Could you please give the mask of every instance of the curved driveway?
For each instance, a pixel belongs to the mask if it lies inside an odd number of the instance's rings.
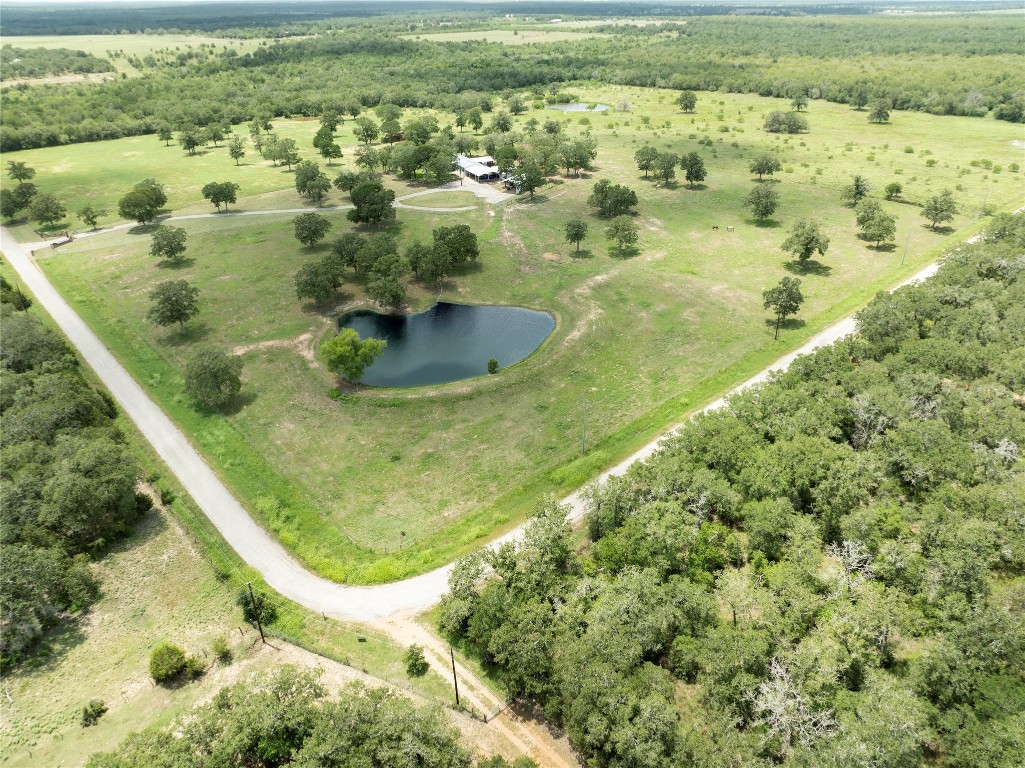
[[[177,427],[149,397],[55,289],[32,259],[30,252],[3,227],[0,246],[9,262],[133,421],[230,546],[247,563],[259,572],[271,588],[308,608],[343,620],[372,621],[400,612],[425,609],[436,603],[445,592],[451,564],[422,575],[390,584],[365,587],[340,585],[311,573],[290,556],[279,543],[251,518]],[[805,345],[738,387],[734,392],[765,380],[772,371],[785,369],[798,356],[830,343],[854,331],[854,318],[848,318],[816,335]],[[600,476],[598,480],[625,472],[633,462],[646,459],[658,448],[660,437]],[[569,520],[581,519],[584,508],[579,490],[562,501],[569,507]],[[938,269],[934,263],[900,285],[928,278]],[[492,542],[490,546],[517,539],[522,533],[522,525]],[[723,406],[725,397],[707,406],[705,411]]]

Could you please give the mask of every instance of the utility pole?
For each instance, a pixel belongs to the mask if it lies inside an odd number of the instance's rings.
[[[586,452],[586,435],[587,413],[587,401],[585,397],[583,404],[583,415],[582,436],[582,440],[581,455],[584,455]]]
[[[909,231],[902,257],[901,264],[902,266],[905,262],[911,235],[911,232]]]
[[[255,616],[259,632],[261,637],[261,641],[265,644],[266,642],[264,632],[262,628],[262,623],[260,617],[260,613],[251,584],[251,582],[247,582],[247,585],[252,603],[254,616]]]
[[[456,671],[454,659],[454,651],[450,645],[450,657],[451,661],[453,678],[455,693],[455,697],[456,705],[459,706],[460,704],[460,700],[458,687],[458,683],[456,675]]]

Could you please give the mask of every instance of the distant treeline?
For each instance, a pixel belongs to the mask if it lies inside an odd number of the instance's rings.
[[[420,19],[426,14],[503,16],[507,14],[545,19],[576,16],[614,18],[649,16],[665,17],[722,15],[734,13],[787,14],[863,14],[876,12],[879,7],[870,3],[858,4],[824,3],[819,4],[781,3],[756,8],[744,3],[709,3],[608,2],[597,6],[589,2],[542,1],[482,3],[449,1],[392,0],[386,4],[364,0],[348,2],[239,3],[204,3],[127,7],[111,4],[54,8],[45,6],[4,8],[3,31],[4,36],[138,33],[159,30],[219,32],[234,28],[274,27],[284,24],[308,23],[329,19],[406,15]],[[1014,7],[1012,2],[973,3],[994,8]],[[966,7],[966,3],[940,3],[934,4],[947,10]]]
[[[860,94],[872,101],[886,99],[894,109],[921,110],[937,114],[984,115],[992,110],[998,119],[1025,121],[1025,60],[1020,51],[1023,20],[1014,17],[969,15],[907,18],[812,18],[712,17],[674,24],[604,28],[613,36],[539,45],[508,47],[491,43],[399,39],[393,34],[376,34],[363,24],[344,31],[264,46],[244,55],[214,51],[167,66],[154,59],[144,77],[103,84],[17,87],[6,94],[0,149],[5,151],[150,133],[161,123],[182,124],[238,123],[256,116],[319,115],[324,106],[353,99],[369,107],[385,102],[405,107],[450,108],[463,102],[467,92],[498,93],[540,91],[565,81],[593,81],[627,85],[732,92],[789,97],[800,91],[811,98],[852,104]]]
[[[63,48],[50,49],[44,48],[18,48],[8,44],[0,48],[0,80],[41,77],[52,75],[110,72],[115,70],[109,61],[78,50]]]

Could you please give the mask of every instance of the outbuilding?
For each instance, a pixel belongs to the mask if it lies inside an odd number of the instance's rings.
[[[461,174],[469,177],[478,182],[489,181],[493,181],[499,179],[499,173],[494,160],[490,155],[471,157],[457,154],[456,163]]]

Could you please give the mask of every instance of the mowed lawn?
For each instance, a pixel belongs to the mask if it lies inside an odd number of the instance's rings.
[[[544,494],[571,490],[651,437],[936,257],[943,247],[971,232],[983,203],[1002,209],[1020,205],[1022,176],[1007,167],[1023,154],[1011,144],[1021,128],[993,121],[895,113],[891,125],[869,125],[865,112],[813,101],[808,135],[776,138],[760,130],[765,113],[785,103],[749,96],[700,94],[697,115],[678,113],[668,91],[578,88],[581,101],[631,102],[629,113],[561,115],[549,110],[519,116],[561,119],[571,135],[589,129],[600,145],[594,171],[580,176],[560,177],[536,196],[468,213],[399,211],[396,232],[404,246],[440,224],[467,223],[482,238],[481,268],[447,280],[441,295],[448,300],[519,305],[549,310],[558,318],[554,333],[535,355],[493,377],[415,390],[341,389],[341,399],[328,397],[336,382],[311,353],[334,328],[333,319],[295,300],[292,278],[298,267],[327,249],[303,250],[291,235],[290,215],[185,220],[193,262],[177,269],[157,265],[148,255],[148,235],[130,230],[83,239],[64,250],[39,254],[41,266],[114,351],[189,434],[248,507],[311,567],[332,578],[353,582],[386,581],[440,565],[522,520]],[[792,271],[779,247],[790,225],[800,217],[815,217],[833,242],[819,267],[799,275],[807,300],[799,316],[773,342],[771,317],[762,307],[761,292]],[[228,416],[198,415],[180,393],[182,361],[200,343],[239,351],[246,363],[242,403]],[[878,200],[886,183],[899,180],[909,203],[882,202],[899,219],[896,244],[878,251],[857,237],[853,211],[840,203],[839,189],[855,172],[866,176]],[[603,237],[604,224],[585,204],[593,183],[604,176],[637,189],[640,240],[636,254],[620,259]],[[200,287],[202,311],[185,336],[151,327],[144,318],[154,283],[184,277]],[[699,151],[710,170],[699,188],[658,188],[635,169],[633,153],[646,143],[679,153]],[[783,201],[773,220],[760,224],[749,219],[741,203],[757,182],[746,169],[752,155],[766,149],[778,151],[785,169],[772,181]],[[913,204],[950,187],[962,208],[952,228],[933,232]],[[579,257],[563,239],[563,225],[573,216],[583,216],[591,227]],[[360,286],[349,283],[340,291],[334,313],[367,303]],[[413,286],[410,309],[422,309],[438,298],[438,291]],[[295,192],[267,191],[264,198],[301,208]],[[588,454],[579,458],[584,400],[587,404]],[[312,133],[317,123],[278,121],[286,130]],[[335,238],[348,226],[341,212],[329,213]],[[146,154],[160,159],[165,152],[151,136]],[[169,149],[185,169],[193,159]],[[268,208],[247,196],[238,206]],[[279,170],[260,167],[260,173],[285,179]],[[199,184],[183,172],[182,187]],[[434,195],[408,201],[426,206]]]

